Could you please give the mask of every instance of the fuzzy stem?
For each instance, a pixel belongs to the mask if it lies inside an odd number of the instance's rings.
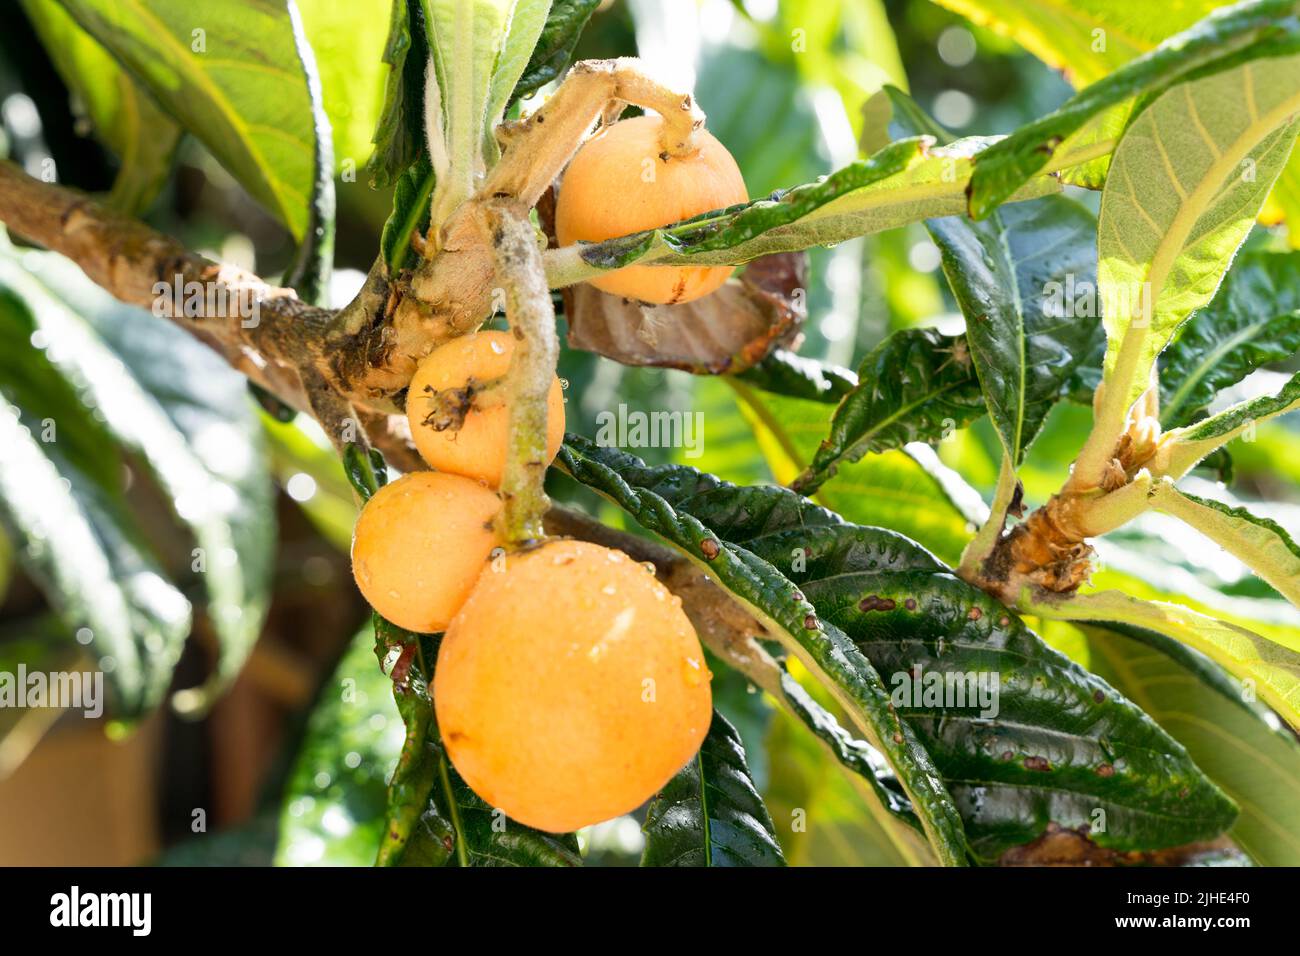
[[[494,253],[497,277],[505,293],[506,311],[516,342],[505,381],[510,407],[507,459],[500,490],[504,504],[497,525],[508,545],[521,546],[544,537],[543,518],[550,504],[543,488],[546,467],[547,401],[559,355],[554,308],[545,280],[536,234],[525,209],[506,200],[483,204],[483,215]]]

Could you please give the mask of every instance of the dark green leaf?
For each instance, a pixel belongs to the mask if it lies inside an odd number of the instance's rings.
[[[746,556],[750,565],[787,568],[786,577],[815,608],[818,626],[852,641],[893,688],[891,704],[930,753],[962,813],[970,845],[984,860],[1039,836],[1051,822],[1066,827],[1092,826],[1096,809],[1105,810],[1105,829],[1092,835],[1100,845],[1124,849],[1153,849],[1214,837],[1231,823],[1236,809],[1161,729],[1110,687],[1047,646],[996,600],[960,580],[925,550],[888,530],[848,524],[788,491],[771,488],[738,488],[681,467],[643,468],[627,455],[570,446],[560,453],[574,474],[599,475],[595,458],[620,476],[601,490],[627,484],[631,492],[613,495],[631,502],[638,520],[677,543],[687,514],[724,542],[707,568],[734,594],[753,603],[728,573],[722,556]],[[981,715],[979,706],[911,699],[912,679],[969,684],[980,675],[997,675],[996,713]]]
[[[1234,438],[1246,433],[1265,420],[1300,409],[1300,373],[1296,373],[1276,392],[1240,402],[1184,428],[1171,431],[1167,445],[1168,465],[1164,473],[1176,479],[1182,476],[1203,458]]]
[[[734,728],[715,710],[710,729],[697,755],[670,781],[651,803],[644,826],[646,843],[641,866],[782,866],[785,862],[770,817],[750,777],[743,746]]]
[[[388,268],[389,275],[394,276],[404,268],[412,268],[417,257],[411,247],[411,235],[416,232],[423,234],[430,222],[430,202],[435,184],[435,177],[426,154],[421,153],[416,160],[399,175],[394,192],[392,212],[384,225],[381,237],[381,255]]]
[[[1017,467],[1079,362],[1105,334],[1099,317],[1089,318],[1074,315],[1065,299],[1068,288],[1096,285],[1096,218],[1083,206],[1062,196],[1050,196],[995,211],[983,222],[959,216],[928,220],[927,228],[942,254],[944,272],[966,321],[966,341],[992,417],[1013,467]],[[924,114],[904,92],[885,87],[895,112],[889,131],[898,136],[931,135],[945,143],[951,136]]]
[[[6,282],[0,282],[0,383],[3,435],[0,450],[0,516],[17,547],[17,557],[62,617],[65,641],[76,635],[89,640],[89,653],[105,674],[113,714],[124,717],[140,716],[161,701],[190,625],[190,604],[166,578],[131,516],[123,496],[123,460],[113,435],[84,402],[78,386],[50,361],[48,352],[34,347],[45,336],[28,300]]]
[[[820,402],[837,403],[857,385],[857,375],[850,370],[827,364],[799,355],[787,349],[777,349],[756,365],[740,373],[737,378],[766,392]]]
[[[942,251],[945,273],[967,321],[967,343],[991,414],[1014,464],[1019,464],[1078,363],[1105,334],[1100,320],[1069,315],[1055,290],[1064,290],[1070,281],[1096,282],[1095,218],[1084,207],[1064,197],[1054,196],[1002,208],[980,223],[957,217],[929,221],[930,232]]]
[[[384,105],[372,140],[375,148],[367,164],[371,187],[377,188],[391,185],[419,157],[424,155],[424,84],[428,52],[423,24],[423,14],[418,0],[392,0],[389,34],[383,58],[390,68],[385,83]]]
[[[899,448],[912,441],[935,442],[976,419],[985,412],[984,398],[964,337],[946,336],[933,329],[907,329],[894,333],[866,356],[858,370],[859,384],[842,400],[832,419],[829,437],[819,447],[810,465],[793,486],[809,495],[834,475],[841,463],[857,461],[867,453]]]
[[[1135,99],[1145,99],[1196,72],[1271,52],[1279,42],[1300,36],[1300,27],[1295,0],[1262,0],[1256,3],[1244,3],[1220,10],[1107,76],[1084,88],[1057,110],[1024,127],[979,155],[971,182],[970,211],[977,219],[986,217],[1034,176],[1042,171],[1069,138],[1111,115],[1112,108],[1131,105],[1096,132],[1097,143],[1118,135]]]
[[[373,653],[374,639],[370,625],[364,626],[352,640],[332,675],[324,683],[310,717],[282,799],[279,838],[274,857],[277,865],[325,865],[370,866],[374,861],[385,831],[386,779],[396,764],[404,739],[404,726],[393,701],[390,681],[376,664]]]
[[[965,841],[957,811],[925,749],[892,708],[881,677],[841,630],[819,618],[814,608],[779,569],[712,528],[743,520],[757,528],[775,520],[823,530],[843,523],[842,519],[787,490],[771,487],[739,488],[693,469],[677,466],[646,467],[639,459],[570,434],[557,459],[570,475],[619,504],[641,525],[666,539],[698,563],[763,621],[771,633],[815,673],[836,696],[870,744],[887,756],[942,863],[960,866],[966,859]],[[923,550],[895,534],[901,560],[934,561]],[[782,567],[798,556],[790,552],[780,557]]]
[[[1161,422],[1165,429],[1191,424],[1222,390],[1234,384],[1259,367],[1287,358],[1300,349],[1300,253],[1250,252],[1238,257],[1212,302],[1191,316],[1182,326],[1177,337],[1160,356],[1161,388]]]
[[[553,0],[545,25],[524,71],[515,86],[512,99],[525,97],[561,75],[567,67],[583,30],[591,15],[600,4],[600,0]]]

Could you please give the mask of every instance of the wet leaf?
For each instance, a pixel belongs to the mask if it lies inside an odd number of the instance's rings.
[[[891,530],[849,524],[788,491],[770,488],[739,488],[679,466],[645,468],[629,456],[572,442],[561,453],[567,468],[626,506],[637,520],[699,558],[710,574],[747,604],[757,603],[723,556],[780,573],[816,611],[802,623],[849,642],[835,645],[842,656],[850,646],[866,655],[883,685],[891,686],[890,710],[901,714],[931,758],[958,807],[971,848],[984,860],[1039,836],[1053,823],[1063,827],[1093,826],[1096,807],[1105,808],[1105,830],[1092,834],[1098,845],[1123,849],[1151,849],[1214,837],[1230,824],[1236,810],[1168,735],[1108,685],[1042,643],[1010,610],[956,577],[927,551]],[[688,515],[724,544],[700,551]],[[953,700],[942,693],[958,681],[964,692]],[[982,705],[974,701],[981,673],[986,681]],[[822,664],[821,675],[844,673]],[[938,675],[938,702],[930,698]],[[895,762],[902,783],[911,782]],[[996,693],[987,685],[997,675]]]
[[[752,781],[745,759],[745,750],[735,729],[716,710],[708,734],[696,756],[677,774],[651,802],[645,824],[646,844],[641,862],[642,866],[782,866],[785,862],[767,810]]]

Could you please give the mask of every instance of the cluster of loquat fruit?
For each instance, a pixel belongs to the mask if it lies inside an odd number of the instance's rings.
[[[497,493],[507,456],[510,402],[492,390],[508,369],[515,341],[507,333],[488,331],[466,335],[436,349],[421,362],[408,390],[407,414],[415,446],[433,471],[408,474],[379,490],[365,506],[355,528],[352,553],[355,582],[376,611],[395,624],[418,633],[443,632],[432,688],[437,720],[448,755],[465,781],[487,802],[523,824],[564,833],[633,810],[655,794],[698,750],[712,719],[710,676],[694,629],[675,597],[643,566],[622,552],[582,541],[553,539],[506,554],[493,522],[502,505]],[[746,199],[744,183],[731,155],[706,130],[697,131],[699,149],[684,159],[660,156],[661,118],[647,115],[611,125],[585,144],[568,167],[555,211],[559,242],[600,240],[673,222]],[[730,275],[730,267],[629,267],[593,281],[603,291],[656,303],[687,302],[716,290]],[[552,382],[547,404],[547,463],[554,459],[564,434],[564,399],[558,378]],[[642,156],[655,165],[653,176],[644,176]]]

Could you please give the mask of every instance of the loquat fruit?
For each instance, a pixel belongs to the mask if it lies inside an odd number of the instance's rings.
[[[564,173],[556,205],[556,234],[561,247],[579,241],[594,242],[663,226],[715,209],[747,201],[746,187],[738,167],[727,149],[704,128],[693,133],[698,149],[694,154],[675,158],[661,151],[662,118],[648,114],[614,123],[583,144]],[[725,282],[733,270],[732,266],[690,267],[633,265],[593,278],[590,284],[608,293],[659,305],[687,302],[713,292]]]
[[[432,472],[409,473],[380,489],[365,505],[355,525],[351,553],[354,578],[364,598],[386,619],[413,632],[426,633],[444,631],[470,593],[476,579],[500,542],[493,528],[493,521],[502,504],[495,493],[480,483],[458,475]]]
[[[434,349],[419,365],[408,390],[406,412],[413,440],[423,459],[434,469],[481,480],[494,487],[499,487],[506,462],[510,405],[502,399],[497,383],[507,372],[515,343],[510,333],[495,331],[483,331],[459,337]],[[547,407],[546,466],[553,460],[563,439],[565,427],[564,400],[559,378],[554,379],[548,394]]]
[[[486,570],[445,634],[437,659],[433,691],[438,723],[450,759],[472,789],[514,820],[545,831],[566,832],[631,811],[654,795],[697,751],[707,732],[712,714],[710,678],[696,633],[677,600],[648,569],[621,552],[582,541],[554,540],[536,549],[507,557],[504,570]]]

